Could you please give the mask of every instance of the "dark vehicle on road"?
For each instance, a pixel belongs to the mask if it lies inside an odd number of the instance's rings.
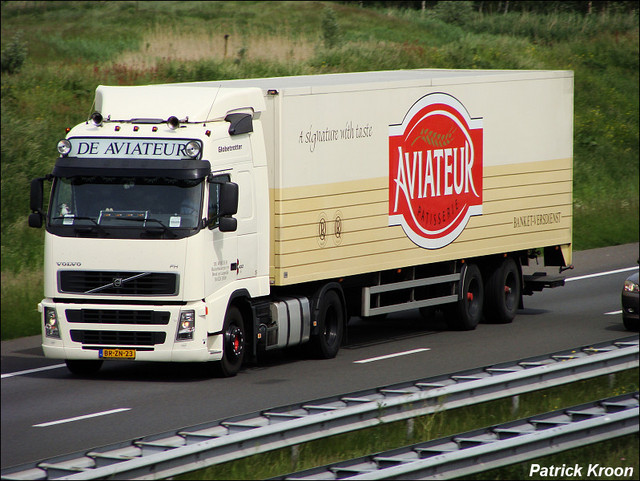
[[[635,273],[628,277],[625,281],[621,296],[622,300],[622,310],[623,324],[627,330],[638,331],[639,329],[639,308],[640,300],[639,273],[637,270]]]

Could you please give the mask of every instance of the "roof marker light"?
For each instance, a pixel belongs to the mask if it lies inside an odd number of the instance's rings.
[[[134,133],[135,132],[139,131],[139,126],[134,126],[133,129]]]

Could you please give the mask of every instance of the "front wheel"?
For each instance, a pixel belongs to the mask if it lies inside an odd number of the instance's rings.
[[[223,356],[221,360],[218,364],[219,372],[223,377],[231,377],[236,375],[241,368],[244,358],[246,343],[243,316],[237,307],[231,306],[228,310],[225,318],[222,335],[223,335]]]
[[[329,290],[321,296],[317,319],[319,331],[312,339],[312,344],[316,355],[321,358],[327,359],[334,358],[338,353],[344,333],[345,325],[345,319],[344,308],[340,295],[334,290]]]

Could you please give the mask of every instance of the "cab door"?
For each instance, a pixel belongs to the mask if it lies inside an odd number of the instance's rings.
[[[239,196],[238,211],[236,216],[237,220],[237,279],[243,279],[257,276],[257,256],[258,252],[257,237],[257,221],[255,203],[255,189],[252,169],[247,169],[238,171],[234,178],[239,187]]]
[[[208,211],[207,216],[208,222],[207,227],[211,230],[212,238],[212,244],[210,254],[210,271],[207,276],[209,286],[207,292],[212,293],[218,291],[223,287],[237,279],[237,270],[238,260],[237,229],[233,228],[234,218],[227,216],[225,218],[221,217],[220,202],[224,184],[231,182],[231,174],[221,174],[213,177],[208,184]]]

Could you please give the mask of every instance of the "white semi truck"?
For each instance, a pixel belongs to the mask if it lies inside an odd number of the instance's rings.
[[[125,87],[98,86],[91,118],[71,129],[58,146],[59,156],[50,175],[31,181],[31,227],[45,226],[44,298],[39,305],[43,323],[42,346],[47,357],[65,360],[71,372],[85,375],[97,371],[105,359],[176,362],[211,361],[225,377],[235,375],[245,361],[256,360],[260,352],[305,343],[322,358],[336,357],[350,316],[370,317],[416,308],[428,316],[441,309],[452,329],[474,329],[479,321],[511,323],[524,295],[563,284],[562,276],[522,272],[531,261],[562,269],[571,265],[572,203],[573,72],[565,71],[434,70],[422,69]],[[53,180],[47,213],[42,210],[44,180]]]

